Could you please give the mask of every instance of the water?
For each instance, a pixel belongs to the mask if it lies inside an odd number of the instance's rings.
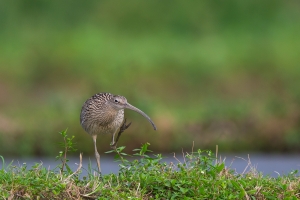
[[[236,171],[236,173],[241,173],[249,171],[253,167],[257,169],[257,171],[261,172],[265,175],[269,175],[273,177],[276,177],[280,175],[286,175],[292,171],[296,170],[300,170],[300,155],[290,154],[285,155],[279,154],[249,154],[250,160],[248,158],[248,154],[220,154],[219,158],[225,159],[225,165]],[[53,158],[5,158],[6,165],[13,161],[13,165],[23,165],[25,162],[28,167],[32,166],[36,163],[42,163],[44,167],[51,169],[55,169],[56,166],[62,162],[57,161]],[[105,156],[101,156],[101,168],[103,174],[117,173],[119,169],[118,162],[115,162],[112,157]],[[87,176],[88,164],[91,160],[93,170],[97,168],[96,162],[93,156],[88,157],[83,157],[82,170],[82,176]],[[74,171],[78,168],[79,158],[72,157],[68,163],[72,170]],[[168,163],[172,162],[175,163],[179,162],[174,158],[173,159],[173,154],[164,154],[163,156],[168,158],[164,158],[163,161]],[[175,155],[180,162],[184,162],[181,152]],[[0,166],[2,169],[2,161]],[[249,160],[251,163],[249,166]]]
[[[276,177],[280,175],[286,175],[291,172],[295,170],[300,170],[300,155],[290,155],[290,154],[286,154],[285,156],[284,154],[249,154],[250,161],[247,154],[246,154],[237,155],[236,157],[235,155],[230,155],[230,154],[226,156],[226,160],[225,163],[226,163],[226,166],[230,166],[231,169],[235,169],[237,173],[243,173],[245,169],[247,170],[250,170],[251,167],[257,168],[256,169],[258,172],[262,172],[263,175],[270,175],[271,177]],[[248,166],[249,160],[251,164],[251,167],[246,168]]]

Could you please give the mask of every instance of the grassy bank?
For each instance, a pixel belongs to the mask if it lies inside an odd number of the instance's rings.
[[[298,172],[292,172],[287,176],[283,176],[275,178],[264,176],[258,172],[251,166],[241,174],[237,174],[229,168],[225,167],[224,162],[217,159],[211,151],[193,150],[189,153],[184,153],[184,162],[170,163],[162,163],[160,154],[153,155],[148,148],[150,144],[146,143],[139,149],[135,149],[134,155],[128,155],[122,151],[126,147],[120,147],[113,151],[107,152],[115,154],[120,166],[120,170],[118,174],[111,174],[100,176],[89,167],[87,177],[79,178],[81,171],[81,154],[78,169],[74,172],[69,169],[66,160],[62,159],[62,164],[53,170],[47,169],[38,163],[29,170],[25,164],[17,166],[11,164],[4,166],[4,159],[2,156],[3,167],[0,171],[0,197],[4,199],[248,199],[300,199],[300,178],[294,174]],[[131,161],[127,160],[128,156],[135,158]],[[66,168],[62,167],[64,164]]]

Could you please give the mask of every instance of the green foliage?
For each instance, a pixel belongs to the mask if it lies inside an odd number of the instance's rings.
[[[64,150],[59,152],[59,154],[60,155],[56,156],[57,161],[59,158],[62,162],[60,169],[61,167],[61,172],[62,174],[64,170],[64,166],[66,166],[67,169],[70,174],[71,170],[67,163],[69,160],[67,158],[67,153],[69,152],[73,152],[77,151],[77,150],[74,145],[76,144],[73,142],[73,140],[75,137],[76,136],[68,137],[67,136],[67,129],[58,133],[60,133],[62,135],[63,139],[63,141],[65,141],[60,143],[61,147],[63,147]]]
[[[148,154],[151,152],[148,148],[150,144],[147,143],[142,145],[140,149],[135,149],[135,153],[131,155],[123,152],[126,147],[121,147],[106,153],[114,153],[117,155],[116,159],[120,164],[120,170],[118,174],[112,174],[104,175],[100,178],[97,173],[93,173],[90,167],[88,176],[81,179],[77,178],[81,171],[76,171],[71,174],[62,173],[44,168],[41,163],[37,163],[31,169],[27,169],[26,163],[20,166],[14,166],[12,163],[0,170],[0,197],[4,199],[12,198],[37,199],[133,199],[243,199],[298,199],[300,190],[299,179],[297,175],[297,171],[293,171],[287,176],[282,176],[275,178],[265,177],[253,170],[243,174],[237,174],[232,170],[226,167],[223,162],[219,162],[211,151],[201,150],[184,154],[184,161],[180,162],[174,155],[174,160],[178,163],[163,163],[161,154],[153,155]],[[134,158],[131,162],[127,158]],[[4,163],[4,158],[1,157]]]
[[[107,153],[116,153],[116,158],[120,163],[120,170],[118,174],[112,174],[104,175],[101,180],[97,173],[93,174],[90,168],[88,177],[78,178],[78,170],[72,174],[60,173],[44,168],[40,162],[28,170],[25,163],[20,166],[9,165],[0,169],[0,196],[4,199],[10,198],[39,199],[76,199],[80,198],[85,199],[123,199],[127,198],[136,199],[298,199],[300,190],[299,178],[296,171],[291,172],[288,176],[282,176],[277,178],[265,177],[254,171],[250,171],[244,174],[235,174],[233,170],[227,168],[223,162],[218,162],[211,151],[198,150],[184,155],[184,161],[180,162],[174,155],[174,159],[178,163],[168,163],[162,162],[162,154],[148,155],[151,151],[147,148],[151,145],[148,143],[142,145],[140,149],[134,149],[136,153],[129,155],[123,152],[126,147],[120,147]],[[126,159],[134,157],[134,160],[130,161]]]
[[[192,141],[196,141],[197,146],[210,149],[216,144],[221,145],[223,150],[286,151],[300,150],[299,126],[300,94],[300,69],[299,65],[300,45],[300,28],[294,24],[300,24],[300,14],[297,1],[265,0],[243,1],[171,1],[142,1],[126,2],[73,0],[71,4],[65,1],[0,1],[0,35],[1,39],[0,58],[0,144],[3,155],[53,155],[57,148],[53,144],[60,140],[59,136],[52,133],[66,125],[71,128],[80,144],[80,151],[93,154],[90,141],[78,122],[80,109],[84,101],[95,93],[105,91],[126,96],[129,102],[147,113],[157,123],[159,134],[154,137],[147,121],[131,111],[124,111],[133,124],[129,129],[136,142],[132,143],[130,137],[125,137],[120,141],[130,149],[138,148],[134,145],[149,141],[152,145],[152,149],[160,151],[175,151],[183,147],[188,148]],[[97,142],[104,147],[109,143],[104,139]],[[166,140],[172,138],[172,143]]]

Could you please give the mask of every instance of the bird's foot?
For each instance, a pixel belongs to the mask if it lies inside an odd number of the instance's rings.
[[[113,145],[111,142],[110,147],[115,150],[116,150],[116,141]]]

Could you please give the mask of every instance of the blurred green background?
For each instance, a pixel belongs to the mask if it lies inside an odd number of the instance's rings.
[[[75,135],[78,149],[86,155],[94,152],[91,137],[83,131],[79,123],[79,116],[82,105],[86,99],[98,92],[108,92],[125,96],[131,104],[139,108],[149,115],[158,127],[158,131],[154,131],[146,119],[132,111],[126,110],[126,118],[133,124],[121,137],[119,145],[125,145],[129,151],[148,141],[155,152],[172,152],[191,148],[194,140],[195,147],[203,149],[214,148],[218,144],[221,151],[291,152],[300,150],[300,1],[261,0],[247,1],[71,1],[0,1],[0,155],[25,156],[50,156],[58,154],[61,137],[58,132],[68,128],[68,135]],[[99,152],[110,150],[110,136],[104,135],[98,138]]]

